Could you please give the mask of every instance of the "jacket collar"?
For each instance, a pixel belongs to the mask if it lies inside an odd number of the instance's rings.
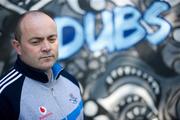
[[[16,70],[17,70],[26,76],[33,79],[41,82],[46,83],[49,81],[48,76],[41,70],[34,68],[30,66],[25,63],[18,57],[14,66]],[[53,78],[54,77],[56,80],[59,76],[61,71],[62,71],[62,67],[57,63],[55,63],[52,67]]]

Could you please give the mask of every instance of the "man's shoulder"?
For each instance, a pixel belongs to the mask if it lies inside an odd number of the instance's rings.
[[[3,74],[0,78],[0,94],[9,86],[13,84],[14,83],[23,76],[20,72],[13,68],[11,69],[7,72]]]
[[[76,78],[65,70],[64,68],[60,73],[61,75],[69,80],[77,86],[79,87],[79,84]]]

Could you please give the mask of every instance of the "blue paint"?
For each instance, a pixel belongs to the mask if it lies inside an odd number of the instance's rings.
[[[81,24],[76,20],[70,17],[56,17],[55,20],[57,24],[58,33],[59,41],[59,60],[65,59],[70,57],[80,50],[83,45],[84,45],[85,41],[87,45],[92,52],[99,51],[105,49],[109,52],[119,51],[125,49],[129,48],[143,40],[147,40],[151,43],[157,45],[161,42],[166,39],[170,32],[171,28],[170,24],[160,16],[160,14],[170,9],[168,3],[161,1],[154,1],[144,13],[142,13],[136,8],[132,6],[116,7],[111,11],[105,10],[100,13],[102,20],[102,29],[97,35],[96,30],[96,15],[92,13],[88,12],[83,16],[83,24]],[[157,28],[154,30],[154,26]]]

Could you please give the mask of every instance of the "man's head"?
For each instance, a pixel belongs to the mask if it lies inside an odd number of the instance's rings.
[[[56,60],[58,55],[58,47],[57,30],[56,25],[53,19],[51,18],[46,14],[42,12],[38,11],[29,11],[22,15],[17,23],[14,34],[15,34],[15,38],[12,43],[12,44],[15,49],[21,60],[32,67],[45,71],[49,70],[52,66]]]

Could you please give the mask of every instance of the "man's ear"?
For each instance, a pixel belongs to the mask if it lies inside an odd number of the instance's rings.
[[[18,55],[21,55],[21,49],[20,42],[14,39],[13,41],[12,39],[12,45],[13,47],[16,51]]]

